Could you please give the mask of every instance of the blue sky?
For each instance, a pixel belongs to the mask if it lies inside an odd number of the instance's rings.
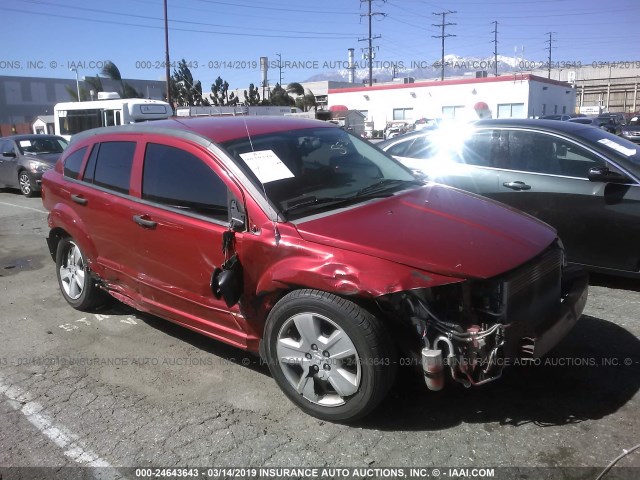
[[[453,1],[389,0],[373,2],[373,11],[384,13],[373,18],[373,33],[382,37],[375,40],[377,62],[385,63],[433,62],[440,57],[440,28],[432,25],[442,21],[432,13],[452,10],[445,20],[456,24],[447,27],[446,53],[462,56],[493,56],[493,20],[498,22],[498,54],[508,56],[521,56],[532,61],[547,61],[548,32],[553,32],[552,61],[579,62],[587,66],[595,62],[640,61],[640,0],[620,0],[608,2],[600,0],[462,0]],[[314,74],[326,72],[338,62],[346,62],[348,48],[355,48],[356,60],[362,62],[362,49],[367,43],[358,40],[367,36],[367,4],[356,0],[293,1],[281,0],[254,2],[247,0],[168,0],[171,61],[185,59],[192,64],[192,74],[207,89],[218,75],[229,82],[231,88],[245,88],[249,83],[260,84],[259,57],[266,56],[273,65],[279,55],[290,67],[283,70],[283,83],[305,80]],[[163,0],[2,0],[0,14],[5,31],[0,58],[0,75],[13,75],[75,78],[68,65],[77,65],[80,76],[97,74],[102,61],[111,60],[118,66],[125,78],[164,79]],[[268,74],[271,86],[279,80],[278,69],[271,69]]]

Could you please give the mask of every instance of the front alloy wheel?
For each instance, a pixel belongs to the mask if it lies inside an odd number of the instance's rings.
[[[356,420],[371,412],[385,396],[394,379],[396,364],[393,346],[382,322],[368,311],[352,302],[332,294],[315,290],[297,290],[285,295],[270,312],[265,327],[265,355],[272,375],[287,397],[308,414],[329,421],[343,422]]]
[[[27,172],[23,170],[19,173],[18,177],[19,187],[23,195],[27,197],[31,197],[35,195],[34,194],[33,181],[31,177]]]
[[[308,401],[323,406],[336,406],[345,404],[348,398],[356,393],[360,385],[362,372],[358,353],[353,343],[346,333],[334,322],[325,316],[310,312],[306,312],[292,316],[286,320],[280,330],[276,347],[278,359],[285,377],[291,386]]]

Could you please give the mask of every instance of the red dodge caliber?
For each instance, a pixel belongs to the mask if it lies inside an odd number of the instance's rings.
[[[388,391],[399,363],[415,365],[424,375],[427,389],[440,390],[448,379],[468,387],[496,380],[509,360],[541,357],[575,325],[588,297],[586,274],[566,267],[562,246],[552,227],[505,206],[440,184],[419,182],[410,171],[366,141],[326,122],[285,118],[237,117],[178,119],[92,130],[76,135],[54,169],[44,174],[42,199],[49,212],[49,245],[63,297],[77,310],[95,307],[110,297],[247,351],[259,352],[284,394],[308,414],[331,421],[350,421],[370,413]]]

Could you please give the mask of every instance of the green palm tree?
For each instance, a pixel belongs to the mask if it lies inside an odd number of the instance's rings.
[[[119,92],[121,98],[140,98],[143,96],[136,89],[129,84],[124,81],[118,68],[113,62],[107,61],[103,67],[100,73],[104,76],[110,79],[120,83],[121,88]]]
[[[303,96],[305,93],[303,86],[300,83],[296,82],[292,82],[287,85],[286,92],[289,94],[294,94],[299,96]]]

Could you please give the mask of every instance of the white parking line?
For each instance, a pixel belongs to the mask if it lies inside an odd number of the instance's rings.
[[[0,202],[0,205],[12,206],[14,207],[26,209],[39,212],[44,214],[48,213],[47,211],[31,207],[18,205],[6,202]]]
[[[6,397],[10,406],[24,415],[28,421],[60,448],[63,449],[63,454],[82,466],[93,469],[93,476],[98,479],[113,478],[125,478],[115,473],[115,469],[105,460],[83,446],[78,440],[79,436],[73,433],[63,426],[55,423],[53,419],[42,412],[45,408],[37,402],[27,400],[34,397],[30,392],[22,390],[19,386],[5,384],[0,376],[0,393]]]

